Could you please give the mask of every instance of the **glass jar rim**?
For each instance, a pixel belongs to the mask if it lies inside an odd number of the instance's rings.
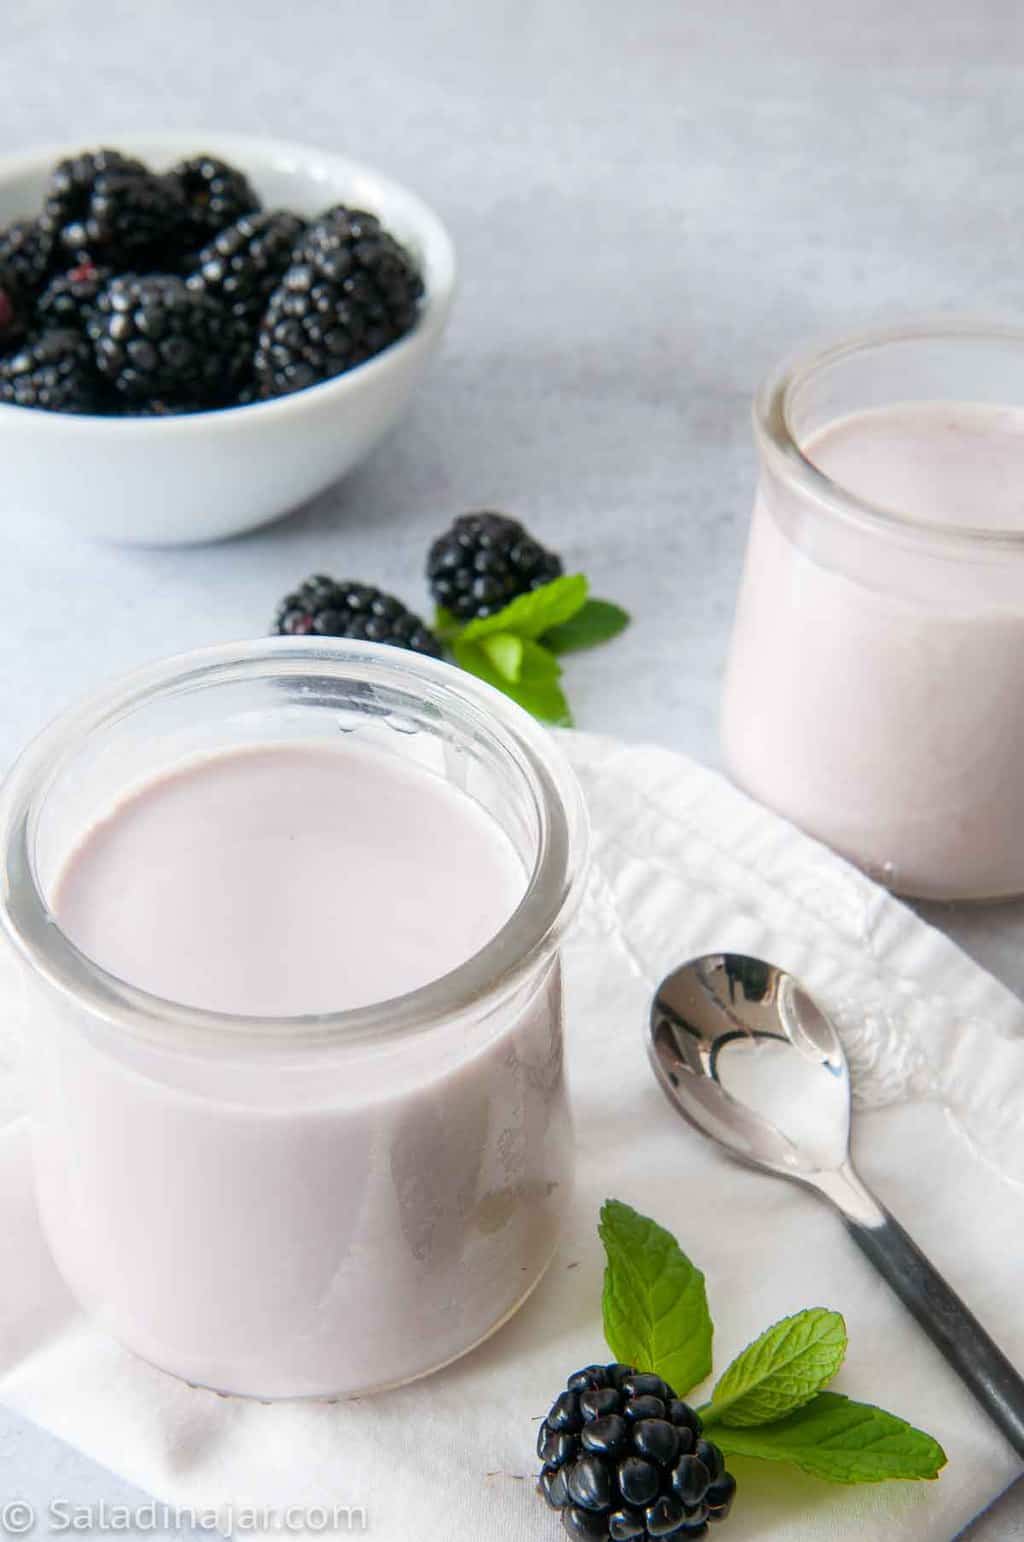
[[[479,1004],[512,993],[541,958],[554,951],[579,902],[588,840],[587,816],[578,782],[554,737],[515,703],[482,681],[449,664],[388,645],[346,640],[276,637],[215,646],[167,658],[126,675],[59,715],[29,744],[6,777],[0,795],[0,858],[3,862],[0,923],[24,960],[53,986],[114,1027],[167,1048],[237,1047],[250,1040],[280,1047],[366,1046],[395,1042],[443,1025]],[[185,1005],[128,984],[79,951],[56,924],[36,874],[32,848],[33,821],[58,770],[92,734],[165,693],[259,679],[317,676],[340,682],[403,687],[448,716],[500,743],[529,789],[538,815],[537,854],[520,904],[497,934],[454,970],[403,995],[338,1012],[275,1017],[234,1014]]]
[[[782,479],[843,520],[879,531],[917,539],[939,539],[964,549],[1024,550],[1024,531],[997,527],[973,527],[902,513],[858,496],[822,471],[804,452],[793,429],[790,411],[794,392],[809,377],[824,366],[857,353],[908,342],[935,340],[994,342],[1019,347],[1024,358],[1024,326],[1001,318],[972,315],[942,314],[853,331],[808,345],[786,356],[767,376],[754,397],[753,416],[756,443],[763,457]]]

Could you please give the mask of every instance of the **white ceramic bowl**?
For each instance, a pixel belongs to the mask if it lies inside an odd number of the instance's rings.
[[[264,523],[300,505],[354,466],[394,424],[440,341],[454,290],[455,262],[451,240],[437,216],[418,197],[372,171],[332,152],[256,137],[197,134],[117,137],[109,142],[160,170],[204,150],[240,166],[268,208],[287,207],[308,217],[340,201],[375,213],[419,260],[427,290],[416,329],[376,357],[331,381],[274,401],[213,412],[158,419],[109,418],[52,413],[0,404],[0,518],[10,522],[39,515],[57,518],[94,537],[133,543],[187,543],[221,538]],[[49,167],[82,145],[63,145],[0,157],[0,223],[38,211]]]

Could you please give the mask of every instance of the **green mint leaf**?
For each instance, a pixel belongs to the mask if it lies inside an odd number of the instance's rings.
[[[541,685],[559,679],[561,668],[555,656],[537,642],[505,632],[490,635],[466,646],[479,648],[499,675],[507,682],[528,685]]]
[[[757,1426],[777,1420],[805,1404],[832,1379],[841,1366],[847,1346],[846,1326],[841,1314],[821,1308],[812,1308],[780,1320],[749,1345],[730,1365],[716,1384],[711,1401],[702,1412],[705,1424],[721,1422],[732,1427]]]
[[[524,643],[522,639],[510,633],[505,632],[491,635],[481,640],[479,646],[497,672],[507,681],[515,682],[520,679],[522,670]]]
[[[579,611],[586,601],[588,589],[587,579],[582,575],[560,577],[513,600],[500,611],[489,617],[470,621],[460,635],[466,642],[475,641],[497,632],[510,632],[527,639],[538,639],[549,630],[566,622]]]
[[[608,1199],[602,1208],[599,1232],[607,1257],[602,1305],[606,1340],[616,1360],[661,1375],[681,1397],[711,1373],[712,1323],[707,1304],[704,1278],[669,1232],[623,1203]]]
[[[552,659],[555,673],[547,672],[531,657],[532,644],[524,640],[519,680],[511,680],[498,671],[479,642],[467,642],[462,636],[454,640],[453,653],[457,664],[508,696],[538,719],[563,726],[572,726],[571,712],[559,682],[557,660]],[[540,653],[547,651],[537,648]]]
[[[722,1423],[714,1425],[712,1439],[726,1453],[788,1463],[827,1481],[846,1484],[878,1482],[894,1479],[934,1479],[947,1460],[944,1451],[934,1439],[903,1420],[872,1405],[860,1403],[831,1392],[820,1392],[809,1402],[785,1418],[771,1424],[741,1428]]]
[[[544,646],[530,639],[518,639],[522,650],[521,678],[526,682],[539,683],[559,679],[562,673],[558,659]]]
[[[463,623],[451,612],[443,606],[437,606],[432,629],[441,643],[451,643],[463,628]]]
[[[551,628],[544,634],[543,640],[546,647],[559,654],[594,646],[614,638],[629,625],[631,618],[625,610],[612,602],[588,598],[574,616],[567,621]]]

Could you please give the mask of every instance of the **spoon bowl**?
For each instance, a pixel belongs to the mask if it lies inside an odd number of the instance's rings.
[[[797,1179],[837,1170],[848,1160],[850,1125],[850,1077],[837,1030],[791,974],[743,955],[719,954],[702,957],[667,976],[652,1004],[649,1051],[654,1072],[672,1102],[691,1123],[746,1162]]]

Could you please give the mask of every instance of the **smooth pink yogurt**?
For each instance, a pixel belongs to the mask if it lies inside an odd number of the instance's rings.
[[[480,949],[506,922],[525,891],[526,875],[509,840],[478,804],[444,781],[400,759],[356,747],[279,746],[219,754],[158,779],[127,797],[87,834],[57,879],[52,904],[59,925],[81,950],[121,979],[174,1001],[238,1015],[284,1016],[343,1011],[402,995],[448,973]]]

